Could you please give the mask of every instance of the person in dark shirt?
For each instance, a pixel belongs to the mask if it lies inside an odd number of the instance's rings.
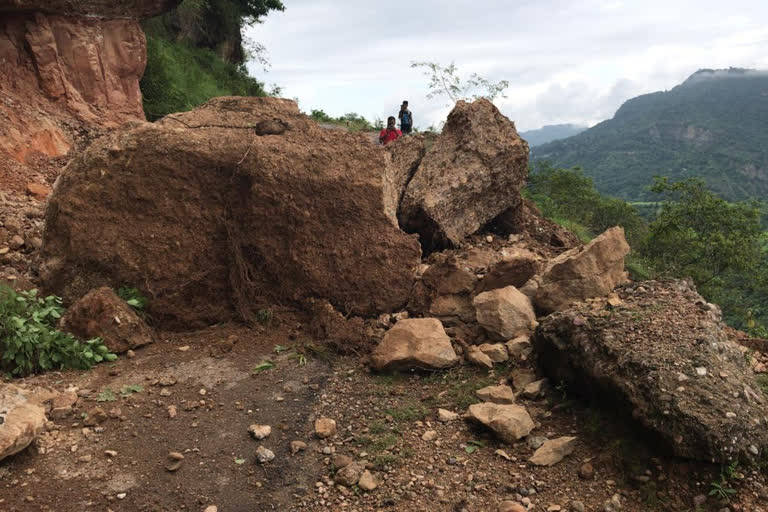
[[[403,101],[399,112],[398,117],[400,121],[400,127],[403,134],[406,135],[410,134],[412,130],[413,122],[412,114],[408,107],[408,101]]]
[[[387,123],[387,127],[380,132],[379,141],[382,144],[386,144],[395,140],[403,135],[401,131],[396,128],[396,120],[394,116],[389,116]]]

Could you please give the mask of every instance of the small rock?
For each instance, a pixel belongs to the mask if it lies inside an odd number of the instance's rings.
[[[334,478],[334,481],[339,484],[349,487],[358,484],[359,481],[366,467],[360,462],[356,462],[348,465],[337,472]]]
[[[434,430],[427,430],[422,436],[422,440],[427,441],[432,441],[436,439],[437,437],[437,432]]]
[[[116,457],[118,454],[118,452],[113,450],[105,450],[104,453],[105,456],[112,458],[112,457]]]
[[[703,494],[699,495],[698,495],[693,498],[693,503],[694,507],[699,507],[703,506],[706,502],[707,500],[707,496]]]
[[[580,501],[572,501],[570,507],[572,512],[585,512],[585,505]]]
[[[249,426],[248,431],[252,437],[258,440],[262,440],[269,436],[272,430],[271,426],[264,425],[253,424]]]
[[[477,366],[486,368],[490,369],[493,368],[493,363],[489,356],[484,353],[476,346],[470,346],[466,353],[466,357],[469,362]]]
[[[507,405],[489,403],[471,404],[468,413],[468,418],[480,422],[493,431],[505,443],[512,444],[529,434],[535,426],[533,422],[525,408],[520,406],[511,404]]]
[[[571,454],[574,450],[576,446],[576,437],[560,437],[560,438],[546,441],[533,455],[529,460],[532,464],[542,466],[551,466],[558,463],[566,456]]]
[[[560,505],[551,505],[547,508],[547,512],[559,512],[562,510]]]
[[[256,449],[256,457],[258,462],[262,464],[269,462],[275,459],[275,453],[261,445]]]
[[[302,451],[306,450],[307,446],[305,442],[297,440],[293,441],[291,441],[290,446],[291,454],[294,455],[301,451]]]
[[[204,512],[218,512],[218,509],[216,505],[211,505],[205,508]]]
[[[127,358],[129,359],[133,359],[135,356],[136,355],[134,351],[129,349],[126,353]]]
[[[526,358],[533,352],[533,346],[528,336],[520,336],[505,343],[509,356],[515,359],[521,359]]]
[[[706,376],[707,374],[707,369],[704,367],[696,367],[695,370],[697,375],[700,376]]]
[[[508,361],[509,357],[509,353],[507,349],[504,344],[500,343],[493,344],[485,343],[478,346],[478,349],[490,358],[492,362],[496,363],[500,363]]]
[[[181,468],[183,464],[183,460],[172,460],[172,461],[165,465],[166,472],[167,471],[172,473],[177,471]]]
[[[79,456],[78,461],[81,463],[87,463],[91,461],[92,459],[92,455],[84,455],[80,457]]]
[[[176,460],[184,460],[184,455],[179,452],[169,452],[168,457],[169,459]]]
[[[493,453],[498,456],[508,461],[511,461],[512,459],[509,454],[507,454],[504,450],[500,449],[498,449]]]
[[[328,418],[319,418],[315,420],[315,433],[319,438],[323,439],[331,437],[335,435],[337,431],[336,421],[332,419]]]
[[[116,496],[117,499],[119,500],[123,500],[127,495],[126,493],[118,493]]]
[[[353,463],[354,462],[353,458],[347,455],[340,455],[333,456],[332,463],[336,469],[341,469]]]
[[[367,468],[362,474],[359,480],[357,485],[362,489],[366,491],[371,491],[377,488],[377,484],[373,476]]]
[[[523,397],[528,399],[535,400],[543,397],[548,384],[548,379],[541,379],[528,384],[524,388],[522,393]]]
[[[458,414],[451,411],[445,409],[439,408],[438,411],[438,421],[443,422],[449,422],[458,419]]]
[[[89,411],[82,423],[86,426],[94,426],[100,424],[108,419],[108,415],[104,409],[100,407],[95,407]]]
[[[538,380],[535,372],[531,370],[523,369],[517,369],[512,371],[510,375],[514,388],[518,390],[522,390],[529,384]]]
[[[544,436],[528,436],[526,440],[527,446],[534,451],[539,449],[544,443],[548,441],[548,438]]]
[[[10,240],[9,242],[9,246],[11,250],[17,250],[21,248],[25,245],[25,241],[22,237],[18,235],[14,235]]]
[[[174,405],[170,405],[167,409],[168,414],[169,418],[173,419],[176,418],[177,414],[177,407]]]
[[[580,468],[578,473],[580,478],[587,480],[591,480],[595,477],[595,472],[593,467],[591,463],[587,462],[582,464]]]
[[[511,387],[504,385],[500,385],[496,386],[490,386],[480,389],[475,392],[477,397],[484,401],[499,404],[511,404],[515,403],[515,395]]]
[[[527,508],[519,503],[512,501],[504,501],[499,504],[498,508],[498,512],[527,512]]]

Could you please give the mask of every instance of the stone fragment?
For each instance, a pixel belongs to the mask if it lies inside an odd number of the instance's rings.
[[[256,458],[259,463],[263,464],[274,460],[275,456],[274,452],[268,449],[261,445],[256,449]]]
[[[295,441],[291,441],[290,445],[291,455],[295,455],[301,451],[302,451],[306,450],[307,446],[305,442],[297,440],[293,440]]]
[[[489,386],[475,391],[477,397],[485,402],[489,402],[499,404],[511,404],[515,403],[515,395],[513,391],[509,386],[503,385],[499,385],[495,386]]]
[[[503,442],[511,444],[528,435],[533,429],[535,425],[529,415],[525,408],[517,405],[504,405],[489,403],[472,404],[469,409],[468,417],[481,423],[492,430]]]
[[[469,362],[477,366],[489,369],[493,369],[493,362],[488,355],[483,352],[476,346],[470,346],[466,352],[465,356]]]
[[[578,474],[581,479],[586,480],[591,480],[595,477],[595,472],[594,468],[592,464],[587,462],[580,466]]]
[[[354,459],[347,455],[339,454],[332,457],[332,464],[337,470],[345,467],[353,463]]]
[[[533,351],[533,346],[528,336],[519,336],[505,343],[509,356],[514,359],[527,359]]]
[[[505,345],[501,343],[491,344],[485,343],[478,346],[479,350],[485,354],[490,358],[492,362],[496,363],[500,363],[508,361],[509,357],[508,351]]]
[[[334,477],[334,481],[339,484],[349,487],[358,484],[359,481],[365,469],[365,465],[359,462],[355,462],[344,467],[337,471],[336,475]]]
[[[625,239],[623,227],[614,227],[592,240],[587,246],[573,249],[563,253],[548,263],[541,276],[534,300],[536,307],[547,313],[563,310],[573,303],[584,301],[589,298],[606,296],[618,285],[627,281],[627,274],[624,268],[624,257],[628,254],[630,249]]]
[[[504,501],[499,504],[498,508],[498,512],[527,512],[528,509],[524,506],[517,502],[511,501]]]
[[[458,414],[454,412],[445,409],[439,408],[438,411],[438,421],[443,422],[449,422],[458,419]]]
[[[53,419],[61,419],[71,414],[72,410],[78,399],[76,392],[72,391],[65,391],[52,399],[50,417]]]
[[[108,419],[108,415],[106,411],[102,408],[97,406],[88,411],[85,418],[84,417],[83,424],[86,426],[94,426],[98,425],[102,423]]]
[[[536,327],[536,317],[530,299],[524,295],[512,285],[479,294],[473,300],[478,324],[482,326],[491,338],[502,341],[528,334]]]
[[[526,386],[538,380],[536,373],[532,370],[524,369],[516,369],[511,372],[510,376],[510,380],[512,380],[514,388],[520,391],[524,390]]]
[[[576,446],[576,437],[562,437],[555,439],[546,441],[533,455],[529,460],[532,464],[540,466],[551,466],[558,463],[565,457],[573,452]]]
[[[315,420],[315,433],[319,438],[323,439],[331,437],[335,435],[337,431],[337,425],[335,420],[328,418],[319,418]]]
[[[458,362],[458,358],[444,329],[439,320],[428,318],[419,318],[415,319],[405,319],[398,322],[385,334],[381,342],[374,351],[371,357],[371,363],[374,369],[378,370],[393,369],[443,369],[454,365]]]
[[[425,441],[431,441],[435,440],[438,436],[437,432],[434,430],[429,430],[425,432],[424,433],[421,438]]]
[[[378,485],[374,477],[369,470],[365,469],[363,472],[358,482],[358,486],[365,491],[371,491],[376,489]]]
[[[267,425],[253,424],[249,426],[248,431],[254,439],[263,440],[271,434],[272,430],[271,426]]]
[[[536,400],[544,397],[545,392],[548,386],[548,379],[541,379],[530,383],[525,386],[522,392],[522,396],[527,399]]]

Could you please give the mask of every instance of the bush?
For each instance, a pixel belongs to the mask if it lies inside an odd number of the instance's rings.
[[[147,36],[147,64],[145,73],[140,83],[144,101],[144,109],[148,119],[155,120],[174,112],[188,111],[214,97],[234,95],[241,96],[266,96],[263,84],[248,74],[244,65],[232,64],[221,59],[211,50],[191,47],[179,42],[172,42],[159,37]]]
[[[99,338],[82,342],[71,335],[57,330],[56,325],[63,312],[60,298],[54,296],[38,297],[37,290],[19,292],[0,284],[0,350],[3,354],[0,358],[0,370],[15,376],[23,376],[48,370],[77,369],[88,369],[98,362],[115,360],[117,356],[109,352]]]

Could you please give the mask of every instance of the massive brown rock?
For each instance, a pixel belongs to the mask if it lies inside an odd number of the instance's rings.
[[[542,319],[534,340],[540,364],[553,382],[564,383],[570,393],[582,394],[592,402],[626,414],[654,433],[671,452],[678,456],[706,461],[723,463],[736,459],[758,459],[768,452],[768,403],[738,346],[728,336],[728,331],[689,283],[682,281],[650,282],[618,288],[622,303],[616,307],[608,302],[590,304],[582,303]]]
[[[341,312],[371,315],[398,310],[406,303],[414,279],[413,268],[421,261],[417,238],[402,232],[387,213],[384,182],[388,163],[385,151],[369,142],[366,135],[324,130],[299,113],[296,102],[272,98],[218,98],[191,112],[167,117],[162,123],[133,126],[101,139],[69,163],[55,188],[47,211],[42,273],[47,285],[70,301],[97,286],[136,286],[149,300],[149,315],[176,327],[218,322],[231,317],[235,308],[244,316],[267,303],[299,302],[308,297],[326,298]]]
[[[400,207],[399,217],[401,225],[408,232],[419,233],[423,248],[428,251],[459,245],[465,237],[478,231],[503,212],[521,206],[520,191],[527,175],[528,145],[517,133],[513,122],[508,119],[489,101],[481,99],[471,103],[460,101],[449,115],[442,133],[427,152],[409,183]]]
[[[547,313],[561,310],[576,302],[607,295],[614,287],[627,281],[627,275],[624,265],[624,259],[631,249],[624,238],[624,230],[620,227],[612,227],[585,246],[572,249],[550,261],[542,273],[534,298],[534,304],[541,311]]]

